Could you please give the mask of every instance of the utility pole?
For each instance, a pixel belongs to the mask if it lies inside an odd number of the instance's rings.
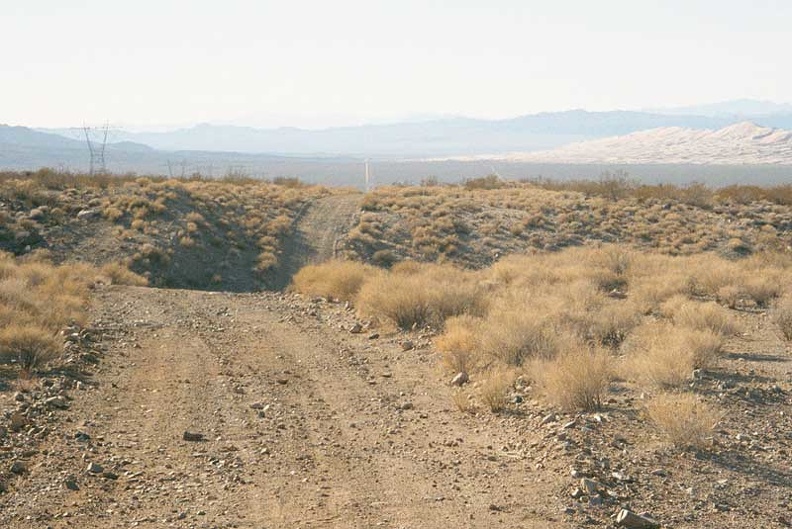
[[[367,158],[365,161],[365,177],[364,175],[365,183],[365,191],[368,192],[370,191],[370,176],[369,161]]]
[[[89,152],[90,158],[90,167],[89,174],[92,176],[96,174],[106,174],[105,151],[107,141],[109,128],[109,124],[106,122],[100,131],[101,133],[101,142],[97,144],[95,140],[92,136],[92,131],[90,127],[86,125],[82,126]]]

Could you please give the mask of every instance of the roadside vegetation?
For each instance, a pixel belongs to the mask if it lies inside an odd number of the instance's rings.
[[[532,250],[551,251],[595,243],[613,243],[670,255],[690,255],[714,251],[731,258],[771,250],[780,250],[792,245],[789,229],[792,224],[792,185],[763,188],[752,186],[733,186],[714,190],[704,186],[636,185],[624,175],[607,175],[597,182],[564,182],[546,181],[516,182],[487,177],[456,185],[397,186],[379,188],[365,196],[357,226],[350,233],[345,247],[349,258],[387,267],[401,260],[451,262],[467,268],[482,268],[490,265],[504,255]]]
[[[100,265],[109,262],[122,262],[136,273],[146,276],[153,285],[186,288],[249,290],[266,287],[269,278],[280,264],[284,240],[290,236],[293,222],[309,201],[331,193],[326,187],[304,185],[296,179],[277,179],[271,182],[244,178],[205,179],[198,175],[184,180],[130,176],[91,176],[42,170],[34,173],[0,173],[0,249],[20,255],[39,248],[48,248],[57,261],[82,258]]]
[[[645,413],[670,444],[683,448],[699,448],[718,421],[718,408],[692,390],[699,372],[717,369],[726,342],[738,338],[745,329],[741,315],[770,310],[780,334],[788,333],[790,285],[792,281],[792,255],[780,253],[762,253],[736,260],[714,253],[678,256],[608,244],[505,257],[490,267],[471,272],[448,264],[400,262],[388,270],[351,262],[330,262],[305,269],[295,277],[293,288],[301,292],[349,302],[369,325],[398,330],[430,332],[447,379],[461,381],[451,394],[456,407],[467,412],[485,408],[494,412],[508,411],[522,394],[565,412],[607,410],[615,395],[626,390],[648,396]],[[319,277],[325,289],[314,289]],[[348,288],[350,275],[354,276],[354,288]]]
[[[83,263],[56,266],[47,260],[46,253],[35,253],[21,260],[5,252],[0,252],[0,364],[11,368],[16,376],[26,377],[45,364],[58,358],[64,347],[64,328],[78,329],[87,324],[87,307],[91,290],[96,283],[144,285],[146,280],[116,263],[99,268]]]

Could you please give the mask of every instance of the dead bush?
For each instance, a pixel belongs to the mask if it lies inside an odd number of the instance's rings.
[[[148,286],[148,279],[131,271],[128,267],[120,263],[109,263],[101,267],[101,273],[109,279],[111,284],[117,285],[138,286]]]
[[[579,343],[565,350],[554,359],[542,364],[542,368],[538,376],[540,385],[548,400],[566,410],[582,410],[589,411],[601,408],[603,395],[607,389],[613,374],[612,359],[606,350],[597,348],[593,349]]]
[[[691,376],[694,369],[711,367],[719,356],[723,338],[709,330],[700,330],[677,326],[666,322],[643,325],[637,329],[624,345],[626,356],[623,375],[627,378],[632,378],[657,387],[678,387],[685,383]]]
[[[365,281],[377,275],[379,271],[373,267],[356,262],[335,260],[324,263],[303,267],[293,278],[292,288],[301,293],[312,296],[319,296],[330,299],[336,299],[344,301],[351,301],[355,297]]]
[[[513,384],[514,379],[513,374],[507,371],[499,369],[495,369],[485,374],[482,378],[478,388],[481,401],[488,409],[494,413],[501,412],[507,408],[509,400],[509,391]]]
[[[0,330],[0,363],[15,363],[24,371],[31,371],[43,364],[57,357],[60,352],[62,344],[49,330],[33,324],[12,324]]]
[[[449,318],[446,322],[443,334],[435,340],[435,345],[440,352],[442,361],[446,368],[455,373],[461,372],[470,373],[477,367],[480,362],[478,351],[482,320],[473,316],[463,315]]]
[[[482,353],[491,358],[512,366],[520,366],[527,360],[531,358],[550,358],[556,354],[560,346],[560,334],[558,325],[552,317],[535,311],[527,313],[518,309],[510,310],[501,309],[490,313],[482,324],[480,341]]]
[[[670,443],[679,448],[691,448],[698,449],[703,447],[707,437],[712,431],[720,419],[720,415],[708,404],[698,399],[695,395],[687,393],[661,393],[650,400],[646,408],[648,416]]]
[[[701,330],[707,329],[722,336],[735,335],[741,331],[741,327],[729,311],[715,302],[700,302],[686,299],[681,296],[675,296],[664,303],[661,307],[662,314],[678,325]]]
[[[772,311],[772,318],[774,322],[779,328],[783,337],[787,340],[792,340],[792,296],[788,295],[779,299]]]
[[[383,273],[364,284],[356,299],[361,311],[376,316],[383,316],[402,329],[412,329],[428,325],[440,329],[449,317],[460,315],[479,315],[483,313],[486,301],[479,286],[470,273],[460,271],[451,267],[435,265],[421,265],[414,271],[408,273],[401,263],[396,265],[391,273]]]

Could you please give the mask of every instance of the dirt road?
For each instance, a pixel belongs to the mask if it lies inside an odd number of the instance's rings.
[[[352,228],[353,219],[359,208],[360,194],[331,195],[311,203],[296,221],[290,238],[284,242],[283,252],[279,259],[280,263],[270,282],[270,289],[281,290],[289,285],[294,274],[303,266],[325,261],[335,257],[336,243]]]
[[[12,496],[0,515],[0,526],[12,528],[47,527],[340,527],[544,527],[560,509],[550,498],[556,486],[537,487],[548,475],[533,473],[533,465],[515,451],[521,421],[506,417],[483,423],[454,409],[427,350],[402,351],[399,335],[376,338],[336,332],[320,319],[332,319],[334,326],[352,323],[352,316],[339,306],[317,305],[276,294],[246,295],[113,287],[96,294],[95,325],[105,333],[108,349],[91,390],[77,391],[70,410],[64,412],[66,428],[63,436],[49,441],[19,489],[29,492]],[[183,441],[184,431],[203,434],[205,442]],[[63,485],[71,476],[81,490],[74,491]],[[100,473],[85,471],[92,462],[103,467]]]

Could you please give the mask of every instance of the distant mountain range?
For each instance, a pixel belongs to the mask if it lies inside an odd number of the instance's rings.
[[[730,102],[652,112],[623,111],[591,112],[580,110],[542,113],[501,120],[487,120],[463,118],[448,118],[425,121],[309,130],[293,128],[264,129],[227,125],[203,124],[167,132],[142,132],[112,131],[114,141],[129,141],[168,151],[195,150],[212,152],[260,153],[317,157],[341,155],[365,158],[396,159],[545,150],[580,141],[626,134],[642,130],[664,127],[679,127],[699,129],[718,129],[748,118],[762,126],[792,129],[792,106],[749,100]],[[80,129],[54,129],[41,131],[73,138],[81,135]]]
[[[581,164],[701,164],[741,165],[776,164],[792,164],[792,132],[782,129],[759,126],[751,122],[743,122],[715,130],[706,130],[676,127],[665,127],[636,132],[627,135],[579,142],[548,151],[521,153],[492,157],[504,160],[537,163]]]
[[[714,117],[724,117],[742,119],[754,119],[781,114],[792,115],[792,104],[787,104],[748,99],[735,100],[708,104],[660,109],[654,109],[649,111],[669,115],[692,115]]]
[[[442,118],[428,121],[308,130],[292,128],[269,129],[207,124],[166,132],[130,132],[112,129],[105,154],[108,171],[119,173],[130,172],[176,176],[242,174],[260,177],[298,176],[305,181],[330,184],[361,185],[364,160],[370,159],[376,182],[415,182],[430,176],[446,182],[496,173],[512,178],[554,177],[563,178],[592,178],[618,164],[628,164],[630,173],[651,181],[696,179],[717,182],[740,181],[747,170],[733,168],[758,163],[766,181],[787,181],[790,149],[786,129],[792,129],[792,106],[748,100],[651,112],[626,111],[590,112],[579,110],[542,113],[501,120]],[[89,155],[82,129],[34,129],[0,124],[0,169],[34,169],[45,166],[83,172],[88,169]],[[726,164],[716,172],[705,164]],[[745,121],[748,113],[753,124],[732,125]],[[659,164],[675,164],[659,170]]]

